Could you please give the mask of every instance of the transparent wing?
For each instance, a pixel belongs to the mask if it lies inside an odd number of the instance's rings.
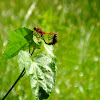
[[[51,34],[44,34],[43,37],[46,43],[49,43],[53,41],[53,36],[55,35]]]

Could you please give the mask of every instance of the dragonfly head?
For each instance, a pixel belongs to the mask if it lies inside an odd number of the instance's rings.
[[[34,31],[35,30],[38,28],[34,27]]]

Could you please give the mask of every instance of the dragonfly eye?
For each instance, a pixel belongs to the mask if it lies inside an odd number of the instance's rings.
[[[36,30],[36,27],[34,27],[34,30]]]

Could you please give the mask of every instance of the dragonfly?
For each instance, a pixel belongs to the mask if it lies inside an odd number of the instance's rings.
[[[38,33],[40,33],[40,35],[46,44],[51,45],[53,45],[57,43],[57,33],[51,33],[43,32],[41,29],[41,28],[34,27],[34,30]],[[48,35],[52,37],[48,37],[48,40],[53,40],[49,42],[50,43],[46,42],[47,40],[47,36],[46,38],[45,35]],[[45,37],[45,39],[43,38]]]

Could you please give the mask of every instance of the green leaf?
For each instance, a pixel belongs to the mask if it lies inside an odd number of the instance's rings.
[[[32,61],[30,57],[31,56],[28,52],[24,51],[21,50],[18,54],[18,58],[19,68],[21,72],[25,66],[26,72],[26,74],[29,75],[30,65],[31,67]]]
[[[41,43],[41,38],[37,38],[33,33],[33,39],[37,49],[40,49],[41,47],[42,41]]]
[[[33,38],[34,42],[38,45],[40,45],[41,41],[41,38],[37,38],[34,34]]]
[[[25,67],[27,75],[31,76],[30,77],[32,91],[34,95],[35,99],[36,100],[38,100],[47,99],[52,91],[54,87],[56,78],[56,71],[57,69],[55,64],[52,59],[47,56],[46,56],[42,54],[38,54],[34,57],[33,61],[31,60],[30,55],[30,54],[24,51],[21,51],[18,55],[19,68],[20,67]]]
[[[35,90],[39,91],[38,97],[39,95],[40,100],[43,99],[49,98],[48,97],[52,91],[54,87],[56,76],[56,68],[55,64],[52,60],[52,59],[47,56],[46,56],[42,54],[38,54],[34,59],[33,62],[33,66],[35,70],[35,73],[34,71],[32,75],[31,73],[31,78],[32,76],[31,81],[31,86],[33,90],[34,93],[35,88],[34,83],[33,85],[34,81],[36,81],[36,85],[39,87]],[[35,76],[33,80],[33,74]]]
[[[11,31],[9,36],[9,40],[4,52],[2,56],[2,59],[6,59],[4,60],[9,59],[17,55],[20,50],[25,50],[30,47],[27,46],[29,46],[29,42],[32,42],[33,33],[32,35],[33,32],[29,29],[27,28],[18,28],[18,29]]]
[[[53,49],[54,51],[53,45],[48,45],[44,43],[46,42],[42,41],[42,43],[46,52],[46,55],[50,58],[56,63],[56,58],[54,54],[53,53]]]

